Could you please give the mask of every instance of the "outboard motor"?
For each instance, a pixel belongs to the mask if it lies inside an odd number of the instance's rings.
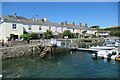
[[[112,52],[112,55],[116,55],[117,53],[116,52]]]
[[[111,60],[111,56],[113,55],[109,54],[108,55],[107,60],[110,61]]]

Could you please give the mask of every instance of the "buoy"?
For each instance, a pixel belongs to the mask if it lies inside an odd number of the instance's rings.
[[[73,53],[71,52],[70,52],[71,54]]]

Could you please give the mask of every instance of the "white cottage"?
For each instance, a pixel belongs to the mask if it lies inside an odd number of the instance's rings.
[[[42,34],[48,30],[51,30],[55,36],[56,35],[61,34],[63,31],[68,30],[69,30],[73,33],[81,33],[82,30],[88,30],[88,27],[82,27],[82,25],[75,25],[75,23],[71,25],[68,25],[67,22],[64,22],[64,24],[53,23],[47,20],[46,18],[39,20],[35,17],[31,18],[27,18],[15,15],[17,14],[15,13],[14,15],[0,16],[0,40],[4,39],[5,41],[9,39],[20,39],[20,36],[23,34],[35,33]],[[92,33],[91,31],[90,33]],[[89,34],[89,31],[88,32]]]

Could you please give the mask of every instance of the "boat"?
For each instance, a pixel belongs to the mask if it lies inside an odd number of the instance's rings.
[[[116,42],[115,45],[115,47],[120,47],[120,42]]]
[[[105,46],[110,47],[114,47],[112,46],[116,47],[119,47],[120,46],[120,42],[105,42]]]
[[[120,55],[116,56],[116,60],[115,58],[116,61],[120,61]]]
[[[114,47],[110,46],[112,47],[104,46],[92,46],[94,47],[90,47],[89,49],[93,49],[102,50],[111,50],[116,48]]]
[[[116,60],[117,57],[117,60],[120,60],[120,55],[118,58],[118,54],[119,56],[120,54],[117,50],[100,50],[97,52],[92,54],[93,59],[99,59],[97,58],[102,59],[106,59],[111,60],[112,59]]]

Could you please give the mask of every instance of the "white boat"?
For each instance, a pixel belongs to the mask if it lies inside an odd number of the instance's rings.
[[[120,46],[120,42],[107,42],[104,44],[108,47],[115,46],[115,47],[119,47]]]
[[[118,42],[116,42],[115,45],[115,47],[120,47],[120,43]]]
[[[97,52],[92,54],[93,58],[99,58],[110,59],[114,59],[114,61],[119,54],[119,52],[115,50],[100,50]]]
[[[95,46],[97,47],[94,46],[89,48],[89,49],[93,49],[102,50],[111,50],[116,48],[114,47],[102,46]]]

